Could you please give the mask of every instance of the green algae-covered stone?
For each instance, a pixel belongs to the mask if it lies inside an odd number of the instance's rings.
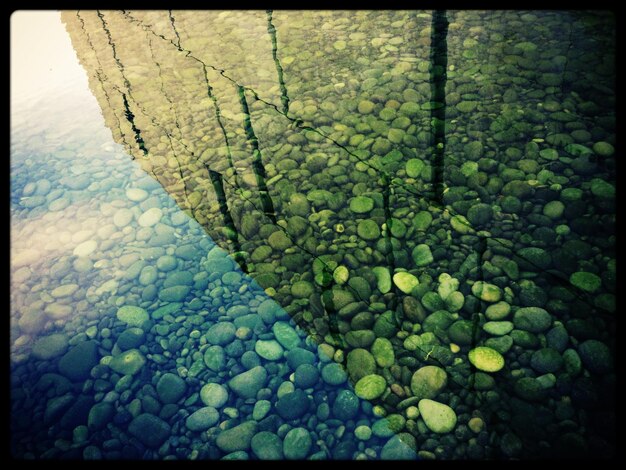
[[[473,349],[468,354],[469,361],[478,369],[487,372],[496,372],[502,369],[505,363],[502,355],[493,349],[481,346]]]
[[[421,417],[428,428],[433,432],[440,434],[448,433],[453,430],[456,425],[457,417],[453,409],[446,405],[429,399],[421,399],[418,405]]]
[[[385,380],[382,376],[375,374],[371,374],[361,378],[355,385],[355,394],[362,399],[371,400],[377,398],[383,394],[387,385]]]

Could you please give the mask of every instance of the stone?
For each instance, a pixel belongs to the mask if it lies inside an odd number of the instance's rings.
[[[483,330],[489,334],[496,336],[501,336],[506,335],[512,331],[514,327],[513,323],[509,321],[488,321],[483,326]]]
[[[350,204],[350,210],[357,214],[362,214],[370,212],[374,207],[374,202],[371,198],[364,196],[358,196],[351,199]]]
[[[298,347],[288,351],[286,355],[287,363],[291,369],[295,371],[297,367],[303,364],[316,364],[316,357],[314,353],[306,349]]]
[[[88,429],[93,431],[97,431],[105,428],[112,419],[115,413],[115,409],[112,403],[106,402],[101,402],[92,406],[89,413],[87,423]]]
[[[171,429],[169,424],[158,417],[148,413],[142,413],[132,420],[128,428],[129,433],[138,439],[141,443],[150,448],[158,448],[170,437]]]
[[[357,396],[363,399],[370,400],[377,398],[383,394],[387,386],[385,379],[381,376],[376,374],[372,374],[362,377],[355,385],[355,392]]]
[[[307,429],[301,427],[290,429],[286,435],[283,442],[283,453],[285,458],[291,460],[302,460],[306,458],[311,448],[313,441]]]
[[[140,307],[134,306],[126,305],[119,308],[117,312],[116,317],[121,321],[132,327],[141,327],[145,322],[149,320],[149,316],[148,312],[144,309]]]
[[[281,359],[283,356],[284,349],[282,347],[277,341],[273,340],[257,340],[255,344],[255,350],[258,355],[263,358],[270,361],[275,361]]]
[[[591,192],[596,196],[603,199],[611,199],[615,198],[615,187],[610,183],[599,178],[595,178],[591,180]]]
[[[130,224],[133,219],[133,212],[126,208],[122,208],[117,210],[113,216],[112,220],[114,225],[119,228],[122,228]]]
[[[417,452],[416,454],[417,444],[414,436],[408,433],[401,433],[391,437],[384,445],[381,451],[380,458],[383,460],[417,460]]]
[[[408,160],[406,164],[406,172],[408,177],[412,178],[416,178],[420,176],[425,166],[424,162],[420,159],[414,158]],[[428,212],[423,211],[427,214]]]
[[[502,293],[499,287],[495,285],[482,281],[476,281],[472,286],[471,290],[473,295],[479,298],[484,301],[489,302],[497,302],[501,299]]]
[[[308,410],[310,402],[306,394],[300,389],[296,389],[295,391],[288,393],[280,397],[276,403],[276,411],[280,417],[289,421],[294,420],[299,418]]]
[[[433,255],[429,246],[425,244],[419,244],[413,249],[412,253],[412,257],[414,262],[416,266],[421,267],[426,266],[434,261]]]
[[[377,287],[380,292],[384,294],[390,291],[391,287],[391,276],[388,268],[379,266],[371,269],[376,279]]]
[[[265,384],[267,380],[267,371],[261,366],[257,366],[247,371],[242,373],[232,378],[228,383],[229,387],[239,396],[246,399],[249,398],[255,398],[258,392]]]
[[[469,361],[478,369],[485,372],[496,372],[502,369],[505,363],[502,355],[495,350],[490,348],[481,346],[473,349],[468,354]]]
[[[507,302],[503,301],[499,301],[499,302],[489,305],[485,311],[485,315],[489,320],[493,321],[497,321],[502,320],[508,316],[511,310],[510,306]]]
[[[185,422],[186,426],[189,430],[198,432],[200,431],[204,431],[214,426],[219,420],[219,413],[214,407],[207,406],[197,410],[187,417]]]
[[[428,399],[422,399],[418,404],[420,415],[429,430],[436,433],[441,434],[447,433],[451,431],[456,427],[457,417],[453,409],[447,405]]]
[[[148,197],[148,192],[142,189],[138,188],[129,188],[127,189],[126,190],[126,197],[130,200],[134,202],[140,202],[144,200]]]
[[[406,272],[398,272],[394,274],[393,279],[394,284],[403,292],[406,294],[410,294],[415,287],[419,285],[419,280],[413,274]]]
[[[487,204],[483,203],[478,203],[469,208],[467,215],[467,219],[474,227],[478,227],[487,225],[492,219],[493,215],[493,210],[491,206]]]
[[[136,349],[131,349],[114,356],[109,363],[109,367],[114,371],[122,375],[134,375],[145,365],[146,360],[141,352]]]
[[[255,403],[253,410],[252,416],[255,421],[261,421],[269,412],[272,406],[270,401],[266,400],[260,400]]]
[[[146,336],[145,332],[141,329],[136,327],[132,327],[125,330],[120,334],[116,343],[119,348],[124,351],[130,349],[137,348],[145,342]]]
[[[330,363],[325,365],[322,369],[321,374],[323,381],[331,385],[340,385],[347,381],[347,373],[340,364],[334,363]]]
[[[609,157],[613,155],[615,150],[612,144],[607,142],[601,141],[593,144],[592,150],[599,156],[604,157]]]
[[[590,372],[596,374],[605,374],[609,372],[613,369],[612,357],[608,346],[599,340],[590,339],[581,343],[578,347],[578,353],[585,368]]]
[[[54,289],[50,292],[50,295],[55,298],[62,298],[72,296],[80,287],[76,284],[66,284],[58,287]]]
[[[360,440],[362,441],[366,441],[370,439],[372,435],[372,431],[370,427],[366,425],[360,425],[355,428],[354,433],[355,437]]]
[[[547,160],[553,161],[558,160],[559,156],[559,154],[557,150],[547,148],[549,149],[543,149],[539,152],[539,156],[544,159]]]
[[[410,386],[414,396],[420,400],[426,398],[431,399],[436,397],[445,387],[447,383],[447,373],[442,368],[435,366],[424,366],[416,371],[412,376]]]
[[[217,447],[224,452],[231,453],[229,452],[244,451],[250,448],[251,441],[257,430],[258,424],[254,421],[247,421],[229,429],[222,431],[217,437],[215,441]]]
[[[420,231],[426,231],[432,222],[432,215],[427,211],[419,211],[415,216],[412,222],[415,230]]]
[[[208,383],[203,386],[200,390],[200,398],[203,403],[207,406],[212,407],[218,409],[224,406],[227,402],[229,397],[228,390],[222,385],[215,383]]]
[[[375,107],[374,103],[368,100],[362,100],[364,101],[360,101],[358,105],[358,109],[359,113],[364,114],[368,114],[372,113]],[[339,42],[343,42],[344,46],[343,46],[345,49],[345,42],[341,41]]]
[[[160,222],[163,215],[161,208],[153,207],[144,212],[139,218],[137,223],[142,227],[150,227],[155,225]]]
[[[276,339],[285,349],[289,350],[293,349],[297,347],[301,344],[301,340],[295,329],[285,322],[276,322],[272,328],[272,332],[273,332]]]
[[[313,285],[309,282],[300,280],[293,283],[291,287],[291,291],[292,295],[296,298],[302,298],[307,299],[314,293],[315,289]]]
[[[371,348],[372,355],[373,355],[378,366],[384,368],[389,367],[393,365],[395,361],[395,356],[393,346],[389,340],[385,338],[376,338]]]
[[[271,234],[268,238],[268,243],[274,250],[279,251],[283,251],[292,246],[292,242],[286,234],[282,230],[278,230]]]
[[[94,252],[97,248],[98,244],[95,240],[88,240],[76,246],[73,251],[73,255],[79,257],[83,257],[88,256]]]
[[[360,402],[357,396],[351,390],[342,390],[338,392],[332,407],[332,412],[334,417],[345,422],[353,418],[358,414]]]
[[[449,339],[459,346],[468,345],[473,344],[475,339],[477,339],[478,331],[474,331],[474,326],[473,322],[469,320],[462,319],[456,321],[449,326],[448,333]]]
[[[374,240],[379,238],[380,234],[380,228],[376,222],[370,219],[360,221],[357,227],[357,234],[365,240]]]
[[[34,342],[32,349],[32,354],[36,359],[48,360],[61,355],[66,352],[68,345],[68,339],[66,335],[59,333],[55,333],[50,335],[41,337]]]
[[[158,293],[159,300],[166,302],[182,302],[187,296],[191,290],[191,287],[187,286],[174,286],[162,289]]]
[[[542,348],[532,353],[530,364],[533,369],[540,374],[553,373],[558,371],[563,365],[563,360],[558,351],[552,348]]]
[[[159,379],[156,386],[157,393],[161,402],[165,404],[176,403],[184,396],[187,389],[185,381],[180,377],[172,373],[164,373]]]
[[[95,340],[81,342],[67,352],[60,360],[58,366],[61,374],[74,382],[84,381],[89,378],[91,369],[98,364],[98,346]]]
[[[565,209],[565,205],[560,200],[554,200],[556,201],[551,201],[546,204],[543,209],[543,214],[552,219],[558,219],[562,216]]]
[[[533,333],[540,333],[550,328],[552,324],[552,318],[548,312],[544,309],[539,307],[524,307],[517,310],[514,315],[513,322],[517,329],[527,331]]]
[[[319,373],[318,369],[314,366],[310,364],[300,364],[296,369],[294,376],[294,382],[296,386],[305,389],[313,387],[316,385],[319,379]]]
[[[253,436],[251,440],[251,449],[255,456],[261,460],[282,460],[284,457],[283,450],[283,443],[279,436],[269,431],[261,431]]]
[[[601,286],[601,281],[600,277],[593,273],[583,271],[579,271],[571,274],[570,279],[570,283],[576,287],[586,292],[592,293],[597,291]]]

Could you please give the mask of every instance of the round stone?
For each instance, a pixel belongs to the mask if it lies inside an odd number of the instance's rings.
[[[607,142],[601,141],[595,143],[592,148],[595,153],[600,156],[605,157],[609,157],[613,155],[615,151],[614,146]]]
[[[138,224],[142,227],[150,227],[155,225],[160,222],[163,215],[162,209],[154,207],[147,210],[140,216],[138,220]]]
[[[447,405],[428,399],[422,399],[418,404],[420,415],[427,427],[433,432],[440,434],[447,433],[453,430],[456,425],[457,417],[453,409]]]
[[[365,240],[374,240],[380,237],[380,229],[377,223],[370,219],[360,221],[357,227],[357,232],[359,236]]]
[[[403,292],[406,294],[410,294],[415,287],[419,285],[419,280],[413,274],[406,272],[399,272],[393,275],[393,280],[394,284]]]
[[[270,361],[275,361],[281,359],[283,356],[284,348],[275,340],[258,340],[255,344],[255,350],[258,355],[263,358]]]
[[[436,397],[445,387],[447,383],[447,373],[442,368],[435,366],[424,366],[416,371],[411,378],[411,390],[414,396],[420,399],[426,398],[430,399]]]
[[[364,196],[359,196],[351,199],[350,204],[350,210],[358,214],[369,213],[374,207],[374,202],[371,198]]]
[[[425,244],[419,244],[413,249],[412,253],[412,257],[414,262],[416,266],[421,267],[426,266],[434,261],[433,255],[429,246]]]
[[[128,188],[126,191],[126,195],[128,199],[134,202],[140,202],[144,200],[148,197],[148,193],[144,190],[139,188]]]
[[[492,348],[484,347],[477,347],[468,352],[468,357],[470,362],[479,370],[487,372],[496,372],[500,370],[504,367],[505,361],[501,354]]]
[[[164,373],[157,383],[156,390],[162,403],[169,404],[178,402],[184,395],[187,389],[185,381],[180,377],[172,373]]]
[[[95,240],[88,240],[76,246],[73,251],[73,255],[80,257],[88,256],[95,251],[98,245]]]
[[[570,277],[570,283],[576,287],[586,292],[592,293],[598,290],[601,286],[601,278],[595,274],[588,272],[580,271],[573,273]]]
[[[371,374],[363,377],[355,384],[355,392],[357,396],[363,399],[370,400],[377,398],[383,394],[386,388],[387,384],[385,380],[382,376],[375,374]]]
[[[565,205],[559,200],[554,200],[556,201],[551,201],[546,204],[543,209],[543,214],[552,219],[557,219],[561,217],[565,209]]]
[[[133,219],[133,212],[125,207],[121,209],[117,210],[113,216],[113,223],[117,228],[122,228],[128,225]]]
[[[359,101],[358,108],[359,113],[364,114],[369,114],[373,111],[375,107],[374,103],[368,100],[364,100],[360,102]],[[342,41],[337,41],[340,42],[344,42]],[[344,47],[345,49],[345,44]]]
[[[140,307],[127,305],[119,308],[116,315],[119,320],[125,323],[130,326],[135,327],[140,327],[149,319],[149,315],[146,310]]]

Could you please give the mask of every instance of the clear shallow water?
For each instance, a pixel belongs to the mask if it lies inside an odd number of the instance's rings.
[[[11,176],[12,240],[11,329],[13,453],[15,457],[126,458],[528,458],[611,453],[611,427],[600,424],[612,411],[614,276],[614,145],[610,54],[600,53],[596,43],[611,45],[611,36],[594,37],[586,30],[603,15],[500,13],[483,27],[482,13],[448,12],[446,80],[432,71],[433,47],[430,12],[308,12],[301,18],[293,12],[219,12],[196,15],[186,12],[66,12],[63,17],[88,79],[39,96],[39,103],[13,107]],[[586,77],[591,62],[598,76]],[[305,44],[320,44],[320,54]]]

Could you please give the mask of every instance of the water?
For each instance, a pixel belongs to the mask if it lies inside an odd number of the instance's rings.
[[[12,101],[11,184],[11,448],[14,458],[269,459],[493,459],[555,457],[611,457],[614,451],[615,205],[614,22],[605,12],[448,11],[162,12],[67,11],[61,16],[68,34],[62,47],[76,52],[74,78],[45,84]],[[57,15],[49,21],[62,29]]]

